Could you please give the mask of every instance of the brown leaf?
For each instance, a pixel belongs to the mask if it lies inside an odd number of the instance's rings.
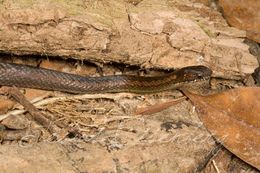
[[[144,115],[153,114],[161,111],[166,109],[183,101],[187,98],[185,97],[180,97],[180,98],[173,100],[158,104],[153,105],[148,107],[143,108],[139,108],[136,112],[135,114],[138,115]]]
[[[188,96],[195,106],[200,118],[208,130],[228,149],[233,153],[245,161],[260,170],[260,88],[255,87],[247,88],[240,88],[231,90],[217,94],[206,96],[202,96],[193,94],[187,91],[183,92]]]

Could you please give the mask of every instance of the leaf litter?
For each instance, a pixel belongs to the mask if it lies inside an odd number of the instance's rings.
[[[260,105],[260,88],[254,87],[242,87],[215,94],[206,96],[202,96],[191,93],[187,91],[184,91],[185,95],[192,101],[195,106],[201,120],[206,127],[216,139],[220,141],[224,146],[234,154],[246,162],[260,170]]]

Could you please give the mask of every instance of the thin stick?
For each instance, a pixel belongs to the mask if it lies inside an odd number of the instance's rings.
[[[25,97],[17,88],[13,87],[5,87],[5,91],[8,95],[8,96],[12,98],[22,105],[31,115],[33,119],[46,128],[51,133],[57,132],[57,126],[55,129],[54,124],[52,124],[44,115],[44,114],[39,111],[33,104],[28,101]]]
[[[58,96],[50,98],[48,98],[38,101],[35,103],[32,104],[36,107],[40,106],[45,105],[56,102],[57,101],[61,101],[69,99],[95,99],[100,98],[118,100],[124,97],[128,97],[131,98],[135,96],[134,94],[124,93],[120,93],[116,94],[90,94],[78,95],[62,96]],[[27,111],[22,109],[21,110],[17,110],[9,111],[8,113],[0,115],[0,121],[4,120],[6,118],[11,115],[18,115],[23,113]]]

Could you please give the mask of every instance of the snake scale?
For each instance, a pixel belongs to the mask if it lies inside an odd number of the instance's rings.
[[[48,69],[10,63],[0,62],[0,86],[13,86],[27,88],[33,88],[38,89],[59,91],[71,93],[89,93],[120,92],[128,92],[144,94],[147,93],[152,93],[175,89],[182,87],[184,83],[190,83],[201,80],[209,79],[212,73],[210,69],[204,66],[193,66],[185,67],[170,73],[164,75],[158,76],[147,77],[143,76],[123,75],[118,75],[95,77],[89,77],[66,73]]]

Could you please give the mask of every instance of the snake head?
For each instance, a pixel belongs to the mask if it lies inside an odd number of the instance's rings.
[[[179,80],[182,81],[193,81],[204,80],[209,79],[212,74],[212,69],[211,71],[208,67],[202,66],[188,66],[183,68],[178,71],[178,75],[180,76]]]

